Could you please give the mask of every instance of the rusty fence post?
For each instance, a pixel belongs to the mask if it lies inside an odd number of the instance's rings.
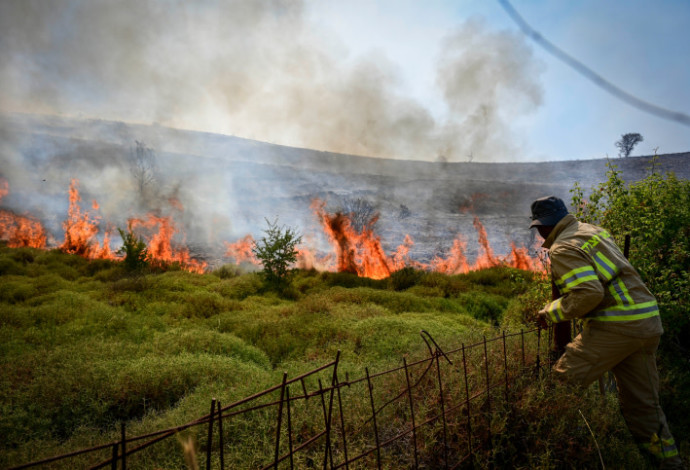
[[[535,368],[535,372],[540,375],[541,369],[541,333],[542,329],[538,327],[537,332],[537,348],[536,355]]]
[[[122,470],[126,470],[126,426],[125,421],[121,421],[121,444],[122,452],[121,466]]]
[[[369,371],[367,366],[365,369],[370,400],[372,411],[372,417],[375,439],[376,444],[377,464],[377,469],[381,470],[382,466],[380,448],[380,444],[379,440],[377,423],[376,418],[376,410],[374,402],[373,391],[373,387],[371,381]]]
[[[334,390],[337,384],[337,375],[339,360],[341,352],[339,349],[336,354],[331,383],[331,388],[329,394],[329,402],[326,423],[326,449],[324,457],[324,468],[325,470],[328,457],[330,456],[330,460],[331,468],[333,468],[333,456],[331,436],[332,424],[332,412],[334,396]]]
[[[444,468],[448,470],[448,454],[447,431],[447,426],[445,412],[445,402],[444,398],[442,381],[441,377],[440,362],[440,352],[436,351],[435,355],[436,361],[440,403],[441,409],[441,415],[443,434],[444,456]]]
[[[469,386],[467,369],[466,352],[464,343],[462,343],[462,352],[463,366],[464,378],[466,393],[466,403],[467,421],[468,443],[468,448],[471,461],[474,466],[474,461],[472,441],[471,409],[470,393]]]
[[[218,424],[219,434],[219,442],[220,460],[221,470],[225,470],[224,461],[224,445],[223,430],[223,426],[222,409],[220,401],[217,401]]]
[[[486,388],[487,397],[486,402],[487,406],[488,436],[489,445],[491,450],[493,450],[493,443],[491,427],[492,418],[491,409],[491,399],[489,367],[489,361],[487,347],[487,341],[484,335],[483,341],[485,360],[485,366]]]
[[[342,405],[341,388],[338,382],[337,393],[338,403],[340,419],[340,426],[342,435],[343,445],[343,449],[345,462],[345,466],[346,470],[350,469],[349,468],[349,462],[347,445],[346,430],[343,409]]]
[[[505,330],[503,330],[502,337],[503,346],[504,364],[504,369],[505,391],[505,397],[508,401],[509,390],[508,377],[508,367],[507,354],[506,337]]]
[[[274,468],[277,470],[279,461],[280,437],[282,425],[283,405],[284,401],[287,378],[288,374],[284,371],[282,383],[280,390],[280,398],[278,406],[278,411],[276,431],[276,437],[274,455]]]
[[[325,431],[324,431],[326,438],[324,456],[323,469],[325,470],[327,467],[329,453],[331,456],[331,467],[333,467],[332,460],[332,455],[330,452],[330,441],[328,437],[330,433],[329,423],[328,422],[327,413],[322,382],[320,378],[318,380],[319,390],[319,394],[324,420]]]
[[[112,455],[111,466],[111,470],[117,470],[118,454],[119,443],[115,443],[112,447]]]
[[[403,364],[405,372],[407,386],[408,396],[412,425],[413,449],[415,469],[418,469],[419,466],[418,461],[417,438],[416,433],[416,424],[414,410],[412,391],[409,374],[408,366],[405,358],[403,355]]]
[[[209,470],[211,469],[211,459],[212,447],[213,425],[216,406],[216,398],[212,398],[210,411],[209,418],[209,422],[207,444],[207,448],[206,469]]]
[[[289,387],[286,387],[287,412],[288,441],[289,452],[290,464],[290,469],[292,470],[294,468],[293,447],[292,428],[291,413],[291,409],[290,392]]]
[[[522,329],[520,330],[521,342],[521,350],[522,368],[524,369],[526,364],[525,363],[525,351],[524,334],[524,330]]]

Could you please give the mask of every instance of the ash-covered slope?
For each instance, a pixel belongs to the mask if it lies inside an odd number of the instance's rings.
[[[60,224],[67,212],[67,189],[72,178],[78,178],[84,201],[98,200],[104,225],[125,228],[127,219],[145,212],[172,213],[194,252],[212,260],[221,258],[224,241],[232,241],[248,233],[260,235],[267,219],[279,218],[280,223],[299,228],[309,242],[325,251],[330,249],[309,205],[316,198],[325,200],[330,210],[346,209],[358,201],[381,214],[376,227],[386,249],[393,250],[409,234],[415,242],[412,255],[423,262],[448,249],[459,232],[467,238],[469,258],[478,252],[477,235],[473,222],[475,213],[485,225],[496,253],[507,253],[510,242],[532,247],[534,235],[527,229],[530,201],[544,195],[555,194],[569,202],[572,185],[577,181],[586,189],[605,179],[607,159],[537,163],[435,163],[378,159],[287,147],[228,136],[106,121],[14,114],[0,117],[0,175],[10,183],[10,194],[2,200],[2,206],[37,216],[60,239]],[[690,153],[659,156],[655,164],[658,172],[674,171],[679,177],[690,178]],[[628,181],[638,180],[649,174],[652,157],[633,157],[614,161]],[[137,176],[137,142],[150,152],[152,163],[148,184],[141,186],[141,173]]]

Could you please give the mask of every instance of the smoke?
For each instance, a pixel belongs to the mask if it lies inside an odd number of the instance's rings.
[[[522,146],[512,131],[512,121],[532,111],[541,103],[540,68],[521,35],[492,31],[477,20],[463,24],[443,42],[439,55],[437,83],[447,109],[441,114],[406,96],[394,63],[377,54],[351,58],[346,47],[306,18],[308,5],[296,0],[164,1],[118,0],[21,0],[0,3],[0,79],[3,84],[0,107],[4,111],[56,113],[211,131],[295,146],[353,154],[420,160],[464,161],[471,155],[475,162],[511,158]]]

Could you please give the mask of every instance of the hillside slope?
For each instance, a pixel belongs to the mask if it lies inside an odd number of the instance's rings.
[[[380,215],[376,228],[386,250],[393,251],[408,233],[415,242],[411,254],[423,262],[448,251],[458,233],[468,241],[467,255],[471,260],[480,250],[473,221],[476,214],[485,225],[494,250],[499,254],[507,252],[511,241],[531,248],[535,242],[528,228],[529,203],[537,197],[554,193],[569,202],[569,191],[577,180],[585,189],[605,179],[607,159],[533,163],[492,163],[399,161],[338,154],[282,146],[229,136],[151,126],[47,116],[13,114],[1,116],[0,129],[4,142],[0,175],[9,181],[10,193],[1,203],[20,213],[29,212],[42,220],[58,239],[67,209],[67,189],[72,178],[79,179],[85,201],[97,200],[105,224],[124,227],[128,218],[146,212],[170,212],[170,200],[178,201],[184,209],[176,214],[176,223],[182,228],[195,254],[211,260],[222,257],[224,241],[232,241],[246,234],[260,235],[265,218],[279,217],[281,222],[297,227],[323,252],[331,250],[309,205],[316,198],[325,200],[330,211],[343,209],[358,199],[366,200]],[[137,140],[155,154],[155,178],[146,194],[137,192],[132,157]],[[651,171],[652,156],[613,160],[628,181],[638,181]],[[681,178],[690,178],[690,153],[661,155],[654,165],[659,172],[674,171]]]

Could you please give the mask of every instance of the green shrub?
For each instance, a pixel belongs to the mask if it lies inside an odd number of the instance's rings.
[[[0,276],[11,275],[25,275],[26,271],[25,267],[18,263],[14,260],[5,256],[0,259]]]
[[[243,300],[251,296],[259,294],[262,290],[263,286],[261,277],[256,273],[249,273],[230,279],[224,280],[216,285],[213,289],[221,295],[232,299]]]
[[[422,272],[410,267],[406,267],[392,273],[389,278],[389,282],[392,289],[396,291],[400,291],[405,290],[417,284],[422,276]]]
[[[297,232],[290,228],[284,227],[279,227],[276,220],[272,222],[266,219],[268,227],[265,231],[266,235],[256,242],[252,250],[257,259],[261,262],[263,269],[262,273],[268,285],[281,291],[286,284],[292,271],[290,267],[296,262],[298,252],[296,247],[301,241],[301,236]]]
[[[5,277],[0,285],[0,302],[6,302],[12,304],[22,303],[30,299],[38,294],[38,291],[32,283],[30,278],[10,276],[5,276]]]
[[[127,232],[121,229],[117,229],[123,241],[123,246],[118,250],[118,254],[126,256],[123,262],[125,269],[131,272],[140,272],[147,268],[150,263],[150,259],[147,247],[144,240],[134,235],[131,226]]]
[[[239,266],[226,264],[212,271],[212,274],[222,279],[227,279],[239,276],[240,272]]]
[[[509,302],[506,298],[480,292],[468,292],[459,296],[458,299],[471,315],[476,319],[488,322],[494,325],[498,325]]]
[[[220,294],[212,292],[201,291],[184,294],[184,304],[183,315],[189,318],[197,317],[202,318],[207,318],[216,315],[225,309],[228,305],[225,300]]]

